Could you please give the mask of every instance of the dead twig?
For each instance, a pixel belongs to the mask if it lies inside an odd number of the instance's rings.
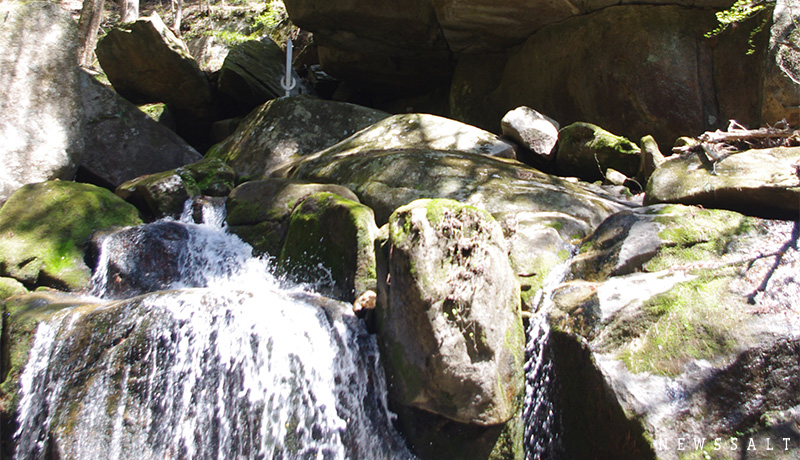
[[[696,154],[703,164],[712,169],[712,174],[716,174],[716,164],[728,156],[737,152],[750,149],[800,145],[800,130],[795,130],[789,127],[785,119],[773,126],[756,129],[748,129],[732,119],[726,131],[719,130],[706,132],[694,139],[689,139],[682,145],[673,147],[673,152],[680,154]]]

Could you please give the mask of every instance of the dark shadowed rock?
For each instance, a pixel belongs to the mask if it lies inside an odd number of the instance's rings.
[[[0,87],[0,192],[0,203],[4,202],[16,189],[25,184],[55,179],[73,180],[84,148],[83,123],[77,55],[76,25],[67,13],[55,4],[4,2],[0,7],[0,15],[4,18],[0,26]]]
[[[220,92],[233,100],[244,113],[248,112],[271,99],[277,98],[285,95],[285,91],[281,85],[281,81],[285,76],[285,52],[267,36],[257,40],[251,40],[240,43],[230,49],[219,72],[217,84]],[[292,75],[297,86],[291,90],[291,95],[295,95],[308,92],[296,72],[292,69]]]
[[[754,124],[760,116],[760,87],[763,53],[746,56],[749,28],[743,27],[728,31],[717,42],[702,37],[717,25],[713,12],[670,5],[620,5],[577,16],[541,29],[527,39],[524,44],[510,50],[500,86],[489,98],[496,101],[498,118],[507,110],[522,104],[533,107],[565,124],[586,120],[634,139],[650,134],[662,145],[671,145],[677,137],[725,125],[728,119],[734,118],[745,124]]]
[[[175,133],[162,124],[156,122],[132,104],[88,75],[82,72],[81,81],[81,93],[83,100],[83,108],[86,119],[86,146],[81,162],[81,167],[94,178],[112,187],[116,187],[127,181],[140,176],[177,168],[181,166],[201,160],[202,156]]]
[[[186,46],[163,22],[157,13],[132,23],[125,24],[111,30],[99,41],[96,51],[99,62],[117,92],[127,99],[135,103],[152,102],[164,102],[185,113],[199,119],[206,119],[214,113],[211,90],[208,80],[190,54]]]

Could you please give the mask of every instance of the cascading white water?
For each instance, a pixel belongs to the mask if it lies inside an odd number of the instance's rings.
[[[160,287],[168,290],[66,310],[38,327],[29,360],[22,377],[16,459],[52,458],[55,449],[61,458],[88,459],[281,459],[310,458],[343,459],[413,458],[392,426],[386,402],[386,390],[375,339],[342,304],[296,289],[285,290],[269,272],[268,261],[251,257],[251,248],[215,226],[172,222],[186,230],[185,250],[179,253],[178,274]],[[102,296],[112,292],[107,286],[118,276],[107,268],[117,259],[127,260],[116,250],[137,248],[141,232],[127,235],[133,239],[124,244],[109,238],[103,245],[93,293]]]
[[[536,294],[533,303],[536,307],[536,312],[530,320],[527,332],[525,375],[525,399],[523,409],[525,453],[526,460],[558,459],[562,457],[561,421],[555,404],[557,388],[555,379],[550,341],[550,329],[547,319],[547,311],[552,301],[553,291],[569,274],[571,256],[566,261],[553,268],[543,282],[543,287]],[[573,256],[576,248],[569,247],[569,251]]]

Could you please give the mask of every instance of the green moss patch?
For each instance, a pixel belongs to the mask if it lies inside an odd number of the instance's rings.
[[[652,321],[642,334],[628,343],[622,353],[621,358],[632,372],[652,372],[658,374],[674,376],[680,373],[684,364],[695,359],[713,359],[733,350],[737,345],[733,329],[738,321],[738,314],[735,307],[723,298],[730,278],[721,274],[709,272],[692,280],[677,284],[673,289],[652,299],[642,307],[647,322]]]

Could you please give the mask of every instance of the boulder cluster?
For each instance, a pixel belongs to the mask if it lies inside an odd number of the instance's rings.
[[[727,75],[738,38],[713,44],[695,37],[710,26],[708,4],[634,5],[431,0],[404,2],[286,0],[287,11],[297,24],[315,33],[320,62],[347,85],[361,84],[373,97],[388,86],[400,91],[429,78],[436,85],[451,78],[448,117],[419,111],[399,113],[313,96],[312,84],[283,95],[283,51],[267,38],[234,46],[214,79],[202,71],[185,44],[154,15],[108,32],[96,52],[113,90],[77,67],[73,21],[53,4],[5,4],[0,32],[0,68],[15,70],[0,77],[0,139],[0,294],[4,307],[3,337],[31,335],[36,322],[28,312],[41,309],[44,289],[86,294],[102,233],[184,213],[187,200],[225,200],[226,228],[273,262],[283,279],[311,285],[323,295],[347,302],[378,339],[391,407],[412,451],[421,458],[523,459],[526,344],[525,324],[541,320],[549,325],[557,426],[563,458],[678,458],[716,454],[714,439],[736,439],[743,459],[750,442],[774,447],[770,458],[795,458],[800,450],[800,308],[795,297],[800,291],[800,146],[745,149],[708,162],[695,153],[663,155],[658,144],[714,127],[724,116],[761,117],[749,104],[765,74],[739,70]],[[0,350],[0,428],[13,425],[19,377],[27,351],[5,339]],[[158,123],[133,104],[164,103],[173,113],[175,124]],[[135,262],[146,285],[160,286],[156,273],[170,263]],[[585,119],[636,138],[636,143]],[[120,283],[119,296],[137,287]],[[774,115],[780,103],[764,100]]]

